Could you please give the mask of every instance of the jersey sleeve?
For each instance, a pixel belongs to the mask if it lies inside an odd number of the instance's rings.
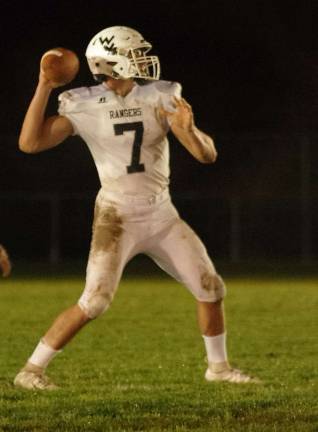
[[[161,85],[162,88],[160,89],[162,94],[161,99],[162,106],[165,110],[170,111],[174,111],[175,107],[174,98],[180,99],[182,94],[182,87],[180,83],[176,82],[162,82]]]
[[[177,82],[162,81],[158,83],[158,89],[160,93],[160,99],[159,108],[163,108],[165,111],[174,112],[176,108],[175,107],[175,98],[180,99],[182,94],[182,88],[181,84]],[[170,129],[170,123],[169,119],[164,116],[161,119],[163,125],[167,131]]]
[[[58,113],[63,116],[69,119],[73,127],[74,132],[73,135],[79,135],[79,132],[77,124],[77,114],[81,112],[80,102],[80,98],[78,92],[70,90],[62,93],[58,96]]]

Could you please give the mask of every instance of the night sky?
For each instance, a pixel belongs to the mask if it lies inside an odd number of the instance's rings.
[[[271,1],[198,0],[194,2],[160,0],[155,2],[139,1],[104,2],[100,1],[70,2],[48,0],[41,2],[25,2],[8,1],[2,2],[1,36],[5,82],[2,113],[6,108],[9,99],[9,121],[5,121],[3,128],[9,133],[16,133],[36,82],[38,62],[43,52],[54,46],[66,46],[76,51],[81,59],[81,72],[71,86],[92,84],[84,55],[87,44],[95,33],[108,26],[122,24],[137,28],[153,45],[153,52],[159,55],[162,65],[162,78],[179,81],[183,84],[184,94],[192,103],[199,120],[212,131],[282,130],[291,128],[297,117],[297,128],[314,127],[312,111],[317,109],[312,97],[316,94],[318,61],[317,50],[317,7],[315,1],[289,2]]]

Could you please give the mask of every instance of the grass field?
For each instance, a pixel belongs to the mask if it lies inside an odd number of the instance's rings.
[[[226,302],[229,354],[233,364],[263,379],[262,385],[242,385],[206,383],[203,377],[206,365],[202,339],[197,329],[194,301],[185,289],[171,279],[130,277],[123,280],[112,307],[104,316],[88,325],[50,366],[48,373],[62,389],[51,393],[32,392],[15,389],[12,384],[14,376],[57,313],[77,300],[83,286],[83,277],[69,275],[56,278],[49,274],[39,277],[16,277],[0,282],[1,344],[0,361],[0,431],[55,431],[147,431],[151,432],[168,431],[236,431],[318,431],[317,402],[318,398],[317,369],[318,279],[310,276],[301,278],[242,276],[227,276],[228,295]]]

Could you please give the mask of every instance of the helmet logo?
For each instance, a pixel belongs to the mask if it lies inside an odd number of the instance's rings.
[[[115,47],[114,43],[112,43],[113,39],[114,39],[114,35],[109,38],[107,37],[99,37],[99,40],[101,44],[106,51],[113,51]]]

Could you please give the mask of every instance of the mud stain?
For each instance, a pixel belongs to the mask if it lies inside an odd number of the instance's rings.
[[[201,275],[201,283],[202,287],[204,290],[209,292],[222,290],[223,286],[224,285],[222,280],[218,274],[214,274],[207,272],[206,272]]]
[[[221,277],[217,274],[209,273],[210,272],[206,272],[201,274],[201,285],[203,290],[210,293],[214,291],[215,295],[217,299],[221,299],[225,297],[226,291],[225,285]]]
[[[112,302],[113,298],[113,294],[106,292],[95,292],[89,300],[88,304],[88,308],[89,316],[93,319],[97,318],[99,316],[107,310]]]
[[[102,251],[106,252],[112,249],[116,249],[123,231],[122,220],[120,216],[119,216],[115,207],[110,207],[102,208],[97,204],[95,208],[95,213],[94,217],[93,230],[92,243],[91,248],[93,253]]]
[[[215,275],[212,274],[208,272],[206,272],[201,275],[201,285],[203,289],[204,290],[208,292],[215,290]]]

